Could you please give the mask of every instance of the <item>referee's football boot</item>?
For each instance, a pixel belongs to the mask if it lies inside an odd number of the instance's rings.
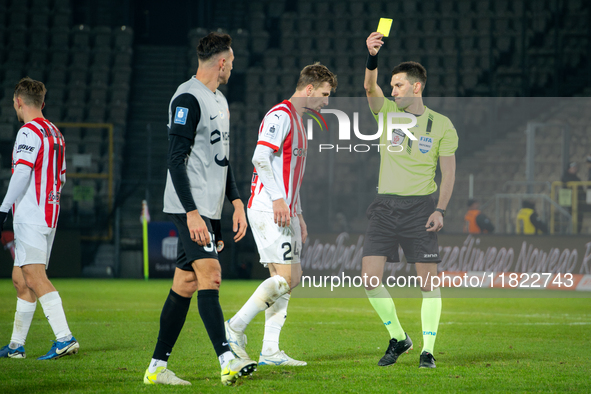
[[[169,385],[191,385],[191,383],[187,381],[181,379],[176,376],[175,373],[166,368],[162,366],[163,367],[158,367],[154,373],[150,373],[148,368],[146,371],[144,377],[144,384],[150,384],[154,385],[158,384]]]
[[[230,360],[226,367],[222,369],[221,374],[221,381],[224,386],[229,386],[235,383],[239,377],[252,375],[251,374],[256,371],[257,363],[249,359],[233,358],[235,359]]]
[[[432,354],[428,352],[424,351],[423,351],[420,356],[420,363],[419,368],[436,368],[435,361],[436,361]]]
[[[305,366],[308,364],[304,361],[296,360],[286,355],[284,351],[280,350],[272,355],[264,355],[261,353],[259,358],[258,365],[286,366]]]
[[[409,336],[405,333],[406,337],[405,340],[399,341],[394,338],[390,340],[388,348],[383,356],[378,363],[378,366],[388,366],[394,364],[397,360],[400,355],[406,352],[408,353],[408,350],[411,349],[413,344]]]
[[[226,321],[225,326],[226,338],[229,345],[234,354],[238,357],[245,360],[250,360],[250,358],[246,352],[245,347],[247,343],[247,339],[246,335],[242,332],[236,331],[232,329],[228,321]]]
[[[58,359],[64,356],[77,354],[79,350],[79,344],[73,336],[71,339],[72,340],[59,342],[60,341],[53,341],[53,345],[47,354],[36,359],[38,360],[47,360]]]
[[[15,349],[11,349],[8,344],[0,349],[0,358],[26,358],[26,356],[24,346],[19,346],[19,347]]]

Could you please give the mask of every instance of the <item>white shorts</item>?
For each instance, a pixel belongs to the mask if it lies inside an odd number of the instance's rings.
[[[297,216],[291,218],[291,222],[289,227],[279,227],[274,221],[274,216],[273,212],[267,212],[248,209],[247,214],[260,257],[260,261],[266,268],[269,263],[284,264],[300,264],[300,255],[302,247],[300,223]]]
[[[14,265],[21,267],[30,264],[45,264],[47,269],[56,230],[55,228],[49,228],[45,226],[41,226],[30,224],[18,223],[14,223],[13,226],[15,238],[15,254]]]

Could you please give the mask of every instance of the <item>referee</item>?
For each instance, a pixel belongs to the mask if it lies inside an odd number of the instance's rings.
[[[144,384],[191,385],[188,381],[179,378],[167,368],[167,361],[184,324],[193,294],[198,291],[198,311],[220,362],[222,384],[227,385],[234,383],[239,376],[252,374],[257,364],[253,361],[235,358],[226,340],[223,315],[219,300],[219,289],[221,282],[221,269],[218,259],[212,221],[220,219],[225,195],[234,205],[233,229],[236,233],[235,241],[242,239],[246,233],[247,223],[243,204],[238,193],[229,162],[229,113],[228,104],[223,94],[217,89],[220,84],[226,84],[230,77],[234,57],[231,45],[231,38],[228,34],[211,33],[201,39],[197,49],[199,65],[196,75],[179,86],[170,102],[168,132],[169,137],[168,170],[164,199],[164,212],[168,213],[178,229],[179,239],[177,261],[172,287],[161,313],[159,335],[152,359],[144,377]]]
[[[362,265],[362,275],[378,277],[381,281],[386,260],[393,262],[400,262],[398,249],[401,245],[408,262],[415,265],[417,273],[420,278],[423,298],[421,314],[424,345],[420,357],[419,368],[436,368],[433,352],[441,311],[440,289],[431,287],[429,278],[437,275],[437,265],[440,261],[437,232],[443,228],[445,211],[452,193],[455,177],[455,154],[458,144],[458,137],[454,127],[448,118],[424,106],[422,96],[427,77],[425,68],[417,62],[404,62],[395,67],[392,72],[391,84],[393,100],[385,99],[383,91],[377,84],[378,53],[383,44],[381,33],[374,32],[365,40],[369,53],[365,75],[364,85],[371,110],[376,119],[387,123],[388,113],[401,113],[412,114],[417,120],[417,125],[409,130],[417,140],[413,140],[400,130],[394,130],[389,141],[386,133],[382,133],[380,142],[390,149],[382,149],[379,178],[378,195],[367,211],[369,222],[364,243]],[[391,337],[387,351],[378,363],[379,366],[387,366],[395,363],[400,355],[412,348],[412,341],[402,328],[396,314],[394,303],[387,289],[378,284],[378,287],[365,287],[370,302],[384,323]],[[438,158],[442,174],[438,204],[431,195],[438,189],[434,179]]]

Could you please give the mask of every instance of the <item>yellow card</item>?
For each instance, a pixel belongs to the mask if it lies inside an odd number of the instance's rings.
[[[384,35],[384,37],[388,37],[391,27],[393,20],[388,18],[380,18],[379,24],[378,25],[377,32],[378,32]]]

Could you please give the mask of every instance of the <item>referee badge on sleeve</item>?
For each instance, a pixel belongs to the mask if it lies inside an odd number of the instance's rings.
[[[174,123],[177,124],[185,125],[186,123],[188,113],[188,109],[183,107],[176,107],[175,114]]]

